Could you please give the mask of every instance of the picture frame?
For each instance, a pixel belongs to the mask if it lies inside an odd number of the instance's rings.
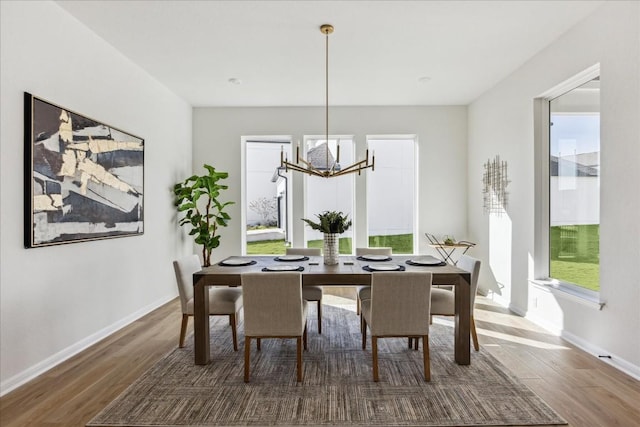
[[[24,97],[24,140],[25,144],[24,173],[24,248],[31,248],[112,238],[142,235],[144,230],[144,139],[25,92]]]

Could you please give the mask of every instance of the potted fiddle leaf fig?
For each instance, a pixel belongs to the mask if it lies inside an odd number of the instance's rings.
[[[329,265],[334,265],[338,264],[339,248],[339,242],[338,235],[344,233],[352,225],[352,221],[347,216],[341,212],[333,211],[325,211],[320,214],[316,214],[320,222],[315,222],[308,219],[301,219],[313,229],[320,231],[324,234],[323,248],[324,264]]]
[[[231,201],[223,202],[219,200],[220,193],[229,187],[219,182],[228,177],[228,173],[216,171],[213,166],[204,164],[204,168],[209,172],[204,175],[194,175],[179,183],[174,186],[175,202],[178,212],[185,212],[184,217],[179,221],[179,225],[192,227],[188,235],[194,236],[195,243],[202,246],[203,267],[211,266],[211,252],[220,245],[219,227],[226,227],[231,218],[224,208],[235,203]]]

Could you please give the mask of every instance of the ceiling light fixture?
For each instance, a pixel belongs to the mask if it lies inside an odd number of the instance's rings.
[[[328,64],[329,56],[328,37],[334,30],[334,26],[327,24],[320,26],[320,30],[325,36],[325,124],[325,139],[324,144],[316,148],[324,148],[325,154],[324,164],[313,159],[304,159],[300,157],[300,146],[299,141],[296,147],[296,156],[295,163],[289,162],[282,148],[281,151],[281,167],[287,171],[291,170],[326,178],[334,177],[356,172],[359,174],[364,170],[370,168],[374,172],[375,160],[375,153],[372,152],[371,162],[369,159],[369,149],[366,150],[365,159],[358,161],[347,167],[343,167],[339,164],[340,158],[340,147],[338,139],[336,149],[336,154],[335,159],[330,151],[329,142],[329,115],[328,111],[329,105],[329,81]]]

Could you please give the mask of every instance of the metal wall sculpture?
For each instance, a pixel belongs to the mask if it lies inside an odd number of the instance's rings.
[[[143,234],[144,144],[143,139],[25,93],[25,189],[24,202],[25,226],[24,235],[26,248],[45,246],[91,240]]]
[[[492,160],[489,159],[484,165],[483,182],[483,204],[485,213],[492,213],[501,214],[506,211],[508,199],[508,193],[505,189],[510,182],[507,177],[507,165],[506,161],[501,161],[498,155]]]

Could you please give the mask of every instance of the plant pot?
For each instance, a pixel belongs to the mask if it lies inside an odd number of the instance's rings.
[[[323,252],[325,265],[338,265],[339,249],[339,233],[325,233],[324,236]]]

